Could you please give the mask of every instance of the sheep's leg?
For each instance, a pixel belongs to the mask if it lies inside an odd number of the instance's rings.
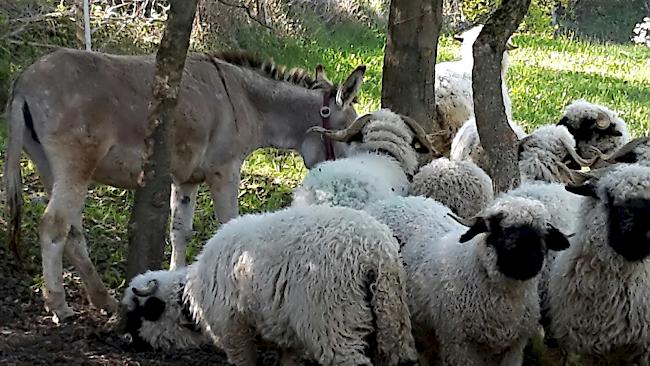
[[[240,173],[241,163],[233,163],[232,165],[224,167],[220,172],[210,175],[206,180],[210,188],[211,194],[214,204],[215,216],[222,224],[239,215],[238,197],[240,178]]]
[[[513,344],[503,357],[500,363],[500,366],[519,366],[523,364],[523,357],[524,349],[527,343],[527,338],[522,338]]]
[[[466,343],[455,343],[441,344],[440,349],[440,354],[441,364],[447,366],[477,366],[482,365],[485,363],[478,352],[470,345]]]
[[[71,261],[78,272],[85,286],[89,300],[94,307],[103,309],[111,313],[117,312],[118,306],[118,301],[109,294],[96,269],[89,257],[86,242],[83,234],[81,222],[78,222],[70,229],[65,247],[65,253],[67,258]]]
[[[223,333],[220,337],[220,346],[227,356],[229,363],[238,366],[255,366],[257,361],[256,332],[236,315],[229,318],[229,322],[224,329]]]
[[[66,242],[73,224],[81,221],[81,214],[88,183],[81,183],[68,180],[64,180],[53,185],[51,198],[47,206],[39,227],[43,270],[45,286],[44,290],[45,306],[47,310],[53,313],[53,321],[57,323],[75,314],[65,301],[65,294],[63,282],[63,256]]]
[[[170,270],[175,270],[186,265],[185,261],[187,242],[191,239],[193,218],[196,205],[196,199],[199,184],[172,184],[171,199],[171,238],[172,252],[170,264]]]

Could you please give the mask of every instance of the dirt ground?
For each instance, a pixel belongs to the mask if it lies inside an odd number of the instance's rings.
[[[227,365],[225,357],[212,347],[205,347],[198,350],[154,352],[136,352],[122,339],[117,331],[117,318],[104,315],[90,306],[84,296],[83,288],[75,281],[66,281],[67,300],[78,314],[73,320],[61,325],[55,325],[52,321],[51,316],[45,312],[42,299],[39,292],[30,288],[30,278],[26,273],[18,270],[13,262],[13,255],[7,251],[5,246],[0,245],[0,365],[126,365]],[[262,354],[259,363],[263,365],[272,365],[277,363],[277,354]]]

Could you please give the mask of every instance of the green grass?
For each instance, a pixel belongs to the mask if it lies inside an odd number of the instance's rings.
[[[515,37],[515,42],[520,48],[511,55],[512,66],[508,75],[508,83],[512,94],[514,117],[528,129],[557,121],[565,105],[580,97],[618,109],[635,135],[650,134],[650,99],[647,89],[650,79],[650,49],[639,46],[621,46],[593,44],[566,39],[554,40],[543,36],[522,35]],[[323,63],[330,78],[340,82],[357,65],[365,63],[368,67],[360,98],[359,112],[371,111],[379,107],[384,36],[381,31],[348,23],[334,30],[323,28],[312,30],[308,36],[279,39],[262,32],[241,31],[238,37],[239,47],[255,50],[261,55],[273,57],[277,62],[291,67],[298,66],[312,70],[316,64]],[[133,195],[123,190],[97,185],[89,194],[84,213],[86,233],[92,258],[108,285],[114,289],[123,286],[126,246],[126,229]],[[299,157],[269,149],[254,152],[243,166],[239,200],[242,213],[272,211],[289,204],[292,189],[300,182],[306,171]],[[42,193],[32,166],[25,161],[23,169],[26,181],[31,182],[24,191],[26,200],[23,230],[25,235],[21,249],[27,254],[26,262],[36,284],[40,282],[40,256],[37,235],[38,220],[44,209],[43,204],[31,200]],[[193,258],[216,229],[211,200],[206,188],[200,190],[194,222],[195,234],[188,251],[189,259]],[[452,60],[455,56],[458,44],[446,37],[440,40],[439,61]],[[0,138],[0,147],[4,153],[4,138]],[[0,231],[0,240],[4,242],[5,233]],[[169,246],[166,251],[166,259],[171,255]]]

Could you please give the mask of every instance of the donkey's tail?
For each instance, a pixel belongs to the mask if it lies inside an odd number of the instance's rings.
[[[18,247],[20,240],[21,232],[22,210],[23,203],[22,192],[22,181],[20,165],[20,160],[23,147],[23,135],[27,118],[31,119],[29,108],[25,100],[21,95],[17,95],[12,89],[6,111],[8,118],[8,135],[6,157],[4,168],[4,183],[6,198],[6,206],[8,222],[8,238],[10,247],[19,262],[20,258]]]

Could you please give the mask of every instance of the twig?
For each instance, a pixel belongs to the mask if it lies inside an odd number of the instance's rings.
[[[218,0],[218,2],[224,5],[237,8],[244,9],[249,17],[260,25],[266,28],[271,31],[273,31],[273,28],[268,25],[264,22],[253,15],[251,10],[250,7],[243,5],[239,4],[235,4],[229,3],[223,0]]]
[[[63,46],[57,45],[47,44],[35,42],[25,41],[13,39],[8,39],[7,42],[12,44],[23,45],[28,45],[36,47],[47,48],[60,48]]]

